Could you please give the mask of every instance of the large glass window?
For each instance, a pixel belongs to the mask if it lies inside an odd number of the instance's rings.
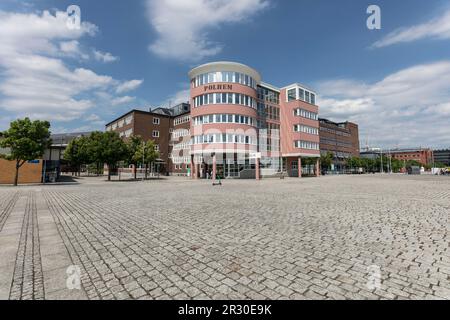
[[[204,105],[223,104],[234,104],[247,106],[256,109],[257,105],[256,100],[252,97],[246,95],[235,93],[210,93],[212,94],[207,94],[195,97],[194,99],[194,107],[199,107]]]
[[[236,72],[232,72],[224,71],[222,72],[213,72],[199,75],[195,77],[196,78],[191,80],[195,87],[212,83],[222,82],[243,84],[256,89],[257,84],[255,80],[251,76]]]
[[[288,90],[288,101],[292,101],[296,100],[296,90],[295,88],[293,89]]]
[[[251,126],[255,126],[256,124],[256,119],[255,119],[251,117],[241,115],[225,114],[217,114],[215,115],[211,115],[199,116],[194,118],[194,125],[198,125],[214,123],[227,123],[246,124]]]

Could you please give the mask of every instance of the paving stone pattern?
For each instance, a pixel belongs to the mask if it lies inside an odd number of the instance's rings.
[[[8,290],[10,299],[332,299],[450,299],[450,251],[449,247],[450,179],[442,177],[419,176],[362,176],[322,177],[318,179],[296,179],[252,181],[225,180],[223,187],[212,187],[208,182],[171,178],[161,181],[107,183],[97,178],[84,178],[76,185],[12,188],[0,188],[0,222],[6,220],[5,228],[0,233],[0,255],[4,242],[10,250],[4,253],[11,255],[11,248],[17,247],[14,268],[9,264],[0,265],[11,278],[11,282],[0,280],[0,293]],[[14,209],[21,197],[27,198],[20,235],[13,237],[14,229],[7,219],[17,219]],[[81,268],[81,290],[71,290],[66,287],[66,269],[72,265]]]

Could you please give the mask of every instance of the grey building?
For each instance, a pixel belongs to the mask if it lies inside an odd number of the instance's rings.
[[[449,149],[441,150],[435,150],[434,153],[434,160],[436,163],[440,163],[450,166],[450,147]]]

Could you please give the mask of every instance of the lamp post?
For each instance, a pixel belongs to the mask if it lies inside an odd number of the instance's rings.
[[[142,151],[143,153],[143,169],[145,165],[145,141],[143,141],[143,147],[142,145],[143,149]],[[142,179],[143,183],[145,180],[145,174],[143,174]]]

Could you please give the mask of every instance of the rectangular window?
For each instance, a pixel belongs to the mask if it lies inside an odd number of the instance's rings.
[[[235,73],[235,77],[234,82],[236,83],[240,83],[240,74],[239,73]]]
[[[288,90],[288,102],[291,101],[297,100],[296,99],[296,90],[295,88],[293,89]]]
[[[305,91],[303,89],[299,88],[299,99],[303,101],[305,100]]]
[[[161,137],[160,136],[160,132],[155,130],[154,130],[152,134],[152,137],[157,138]]]
[[[160,118],[153,118],[153,124],[156,125],[160,125]]]
[[[315,105],[316,103],[316,98],[315,94],[311,93],[311,104]]]
[[[310,92],[306,91],[305,94],[305,101],[309,103],[310,103]]]

